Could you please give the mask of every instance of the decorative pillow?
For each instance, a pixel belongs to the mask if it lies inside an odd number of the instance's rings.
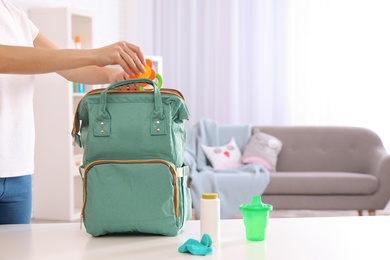
[[[253,134],[248,143],[243,154],[242,158],[242,162],[246,164],[249,163],[260,163],[264,165],[268,170],[275,171],[276,167],[278,154],[280,153],[282,146],[282,142],[275,137],[261,132],[258,132]]]
[[[223,146],[213,147],[207,146],[202,144],[202,149],[214,169],[236,169],[242,166],[240,161],[241,157],[241,152],[236,143],[235,139],[233,137],[229,142],[229,143]]]

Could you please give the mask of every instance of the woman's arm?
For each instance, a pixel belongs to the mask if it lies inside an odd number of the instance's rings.
[[[43,73],[56,72],[68,79],[68,80],[88,84],[105,83],[117,81],[117,77],[124,79],[133,74],[140,74],[144,72],[144,57],[139,47],[123,41],[115,43],[111,45],[96,49],[85,50],[67,49],[57,49],[55,45],[39,32],[34,42],[34,47],[24,47],[0,45],[0,73],[17,74],[38,74]],[[109,65],[118,65],[122,67],[125,73],[120,70],[107,68],[102,68]]]

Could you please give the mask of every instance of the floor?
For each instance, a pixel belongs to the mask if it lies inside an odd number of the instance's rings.
[[[330,217],[351,216],[358,216],[358,212],[356,211],[325,211],[303,210],[276,210],[270,212],[270,217],[273,218],[299,217]],[[376,211],[376,215],[379,216],[384,216],[382,215],[390,216],[390,210],[378,210],[380,211]],[[364,211],[362,216],[364,216],[368,215],[368,211]]]
[[[354,216],[358,216],[357,211],[325,211],[305,210],[272,210],[269,215],[270,218],[288,218],[301,217],[299,218],[306,217],[331,217]],[[32,219],[32,223],[51,223],[64,222],[62,221],[48,220],[40,219]],[[376,211],[376,216],[390,216],[390,209],[385,208],[387,209]],[[363,212],[363,216],[368,216],[368,211]],[[239,215],[235,218],[240,218],[243,216]],[[77,220],[73,222],[80,222]]]

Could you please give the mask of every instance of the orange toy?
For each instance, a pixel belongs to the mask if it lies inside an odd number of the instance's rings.
[[[157,79],[157,87],[160,88],[162,87],[162,78],[160,74],[156,72],[153,68],[153,64],[151,60],[150,59],[146,59],[146,65],[144,66],[145,70],[145,72],[139,75],[137,75],[131,76],[132,79],[143,78],[153,80]],[[144,90],[144,87],[148,85],[143,83],[138,85],[140,85],[140,90]]]

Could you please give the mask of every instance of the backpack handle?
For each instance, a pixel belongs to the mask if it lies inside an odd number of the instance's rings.
[[[165,135],[166,133],[164,121],[164,117],[162,101],[161,93],[159,89],[156,85],[154,81],[143,78],[138,79],[133,79],[117,82],[107,87],[100,95],[100,101],[96,124],[94,130],[94,135],[103,137],[111,135],[111,118],[107,108],[107,95],[108,91],[125,85],[144,83],[151,85],[154,89],[153,93],[154,97],[154,109],[151,116],[151,135]],[[149,92],[145,91],[144,94]]]

